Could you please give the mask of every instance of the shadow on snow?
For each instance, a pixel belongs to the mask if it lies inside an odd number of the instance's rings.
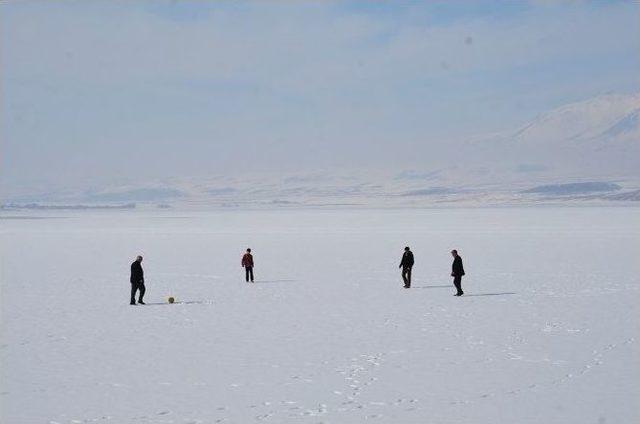
[[[514,295],[518,293],[514,292],[498,292],[496,293],[481,293],[475,294],[463,295],[463,297],[486,296],[493,296],[510,295]]]
[[[455,286],[451,285],[436,285],[418,286],[413,286],[410,288],[421,289],[442,288],[451,288]]]
[[[172,304],[168,302],[153,302],[147,303],[144,305],[139,305],[142,306],[153,306],[168,305],[166,306],[175,305],[183,305],[198,304],[202,304],[206,305],[213,304],[213,301],[207,300],[198,300],[194,301],[176,301]]]
[[[278,283],[291,282],[295,282],[299,280],[291,279],[279,279],[277,280],[258,280],[253,284],[265,284]]]

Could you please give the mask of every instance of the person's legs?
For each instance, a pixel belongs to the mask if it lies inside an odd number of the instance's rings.
[[[250,280],[252,282],[254,282],[254,278],[253,269],[252,267],[248,267],[247,270],[249,274]]]
[[[408,281],[408,276],[409,268],[405,267],[403,267],[402,270],[402,278],[404,283],[404,287],[408,287],[410,283],[409,279]]]
[[[411,280],[412,268],[410,267],[407,272],[407,287],[410,287],[411,285]]]
[[[462,295],[463,293],[461,286],[461,276],[455,276],[453,281],[457,291],[456,295]]]
[[[246,282],[249,282],[249,267],[245,267],[245,276]]]
[[[135,304],[135,296],[137,289],[137,285],[133,283],[131,283],[131,293],[130,304]]]
[[[146,289],[144,283],[141,283],[138,288],[139,290],[138,304],[139,303],[144,304],[143,299]]]

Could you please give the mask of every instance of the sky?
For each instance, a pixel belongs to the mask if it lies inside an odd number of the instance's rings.
[[[84,181],[146,180],[213,175],[241,175],[246,172],[287,172],[356,169],[418,169],[456,160],[455,147],[472,137],[515,128],[538,114],[562,105],[610,92],[632,93],[640,88],[640,4],[636,2],[465,1],[447,2],[240,2],[164,1],[6,1],[0,2],[1,176],[4,189],[48,182],[64,186]]]

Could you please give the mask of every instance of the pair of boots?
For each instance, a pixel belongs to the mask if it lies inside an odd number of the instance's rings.
[[[461,286],[461,276],[454,276],[454,280],[453,282],[457,292],[455,295],[456,296],[462,296],[464,293]]]

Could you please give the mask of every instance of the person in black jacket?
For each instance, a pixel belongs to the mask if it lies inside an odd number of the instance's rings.
[[[144,305],[143,297],[145,293],[144,276],[143,270],[141,264],[142,260],[143,260],[142,256],[137,256],[136,260],[131,264],[131,274],[130,278],[131,288],[131,294],[130,305],[136,305],[135,298],[136,293],[139,289],[139,294],[138,303]]]
[[[453,249],[451,253],[454,258],[452,265],[452,269],[451,276],[454,277],[453,283],[456,288],[457,292],[454,296],[462,296],[464,293],[461,287],[461,279],[465,274],[463,266],[462,258],[458,254],[457,250]]]
[[[408,246],[405,247],[403,255],[400,263],[399,268],[402,268],[402,276],[404,283],[404,288],[410,288],[411,284],[411,275],[412,267],[414,264],[414,258],[413,254]]]

